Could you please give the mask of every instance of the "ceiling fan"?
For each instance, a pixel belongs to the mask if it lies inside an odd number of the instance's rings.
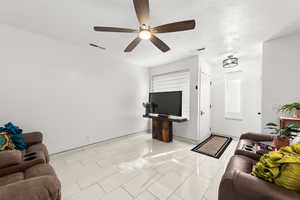
[[[153,28],[149,26],[149,11],[150,13],[149,4],[149,0],[133,0],[134,5],[137,17],[140,24],[139,29],[120,28],[112,27],[107,27],[95,26],[94,29],[95,31],[108,32],[113,32],[134,33],[138,33],[138,37],[133,40],[127,47],[123,52],[130,52],[143,40],[149,40],[158,48],[163,52],[166,52],[170,50],[167,44],[166,44],[155,35],[157,33],[165,33],[182,31],[191,30],[195,28],[196,24],[195,20],[190,20],[172,23],[159,26]]]

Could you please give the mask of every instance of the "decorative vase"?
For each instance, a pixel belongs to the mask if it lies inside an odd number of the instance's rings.
[[[146,106],[145,109],[145,115],[148,115],[151,111],[151,110],[150,106]]]
[[[300,110],[294,110],[293,114],[293,118],[300,118]]]
[[[273,143],[274,141],[274,144],[275,146],[281,148],[279,147],[289,146],[290,145],[290,141],[288,137],[284,139],[278,138],[280,137],[275,137]]]

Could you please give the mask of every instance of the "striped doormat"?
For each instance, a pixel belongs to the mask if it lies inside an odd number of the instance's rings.
[[[232,140],[232,138],[228,137],[213,135],[210,136],[210,137],[192,149],[192,151],[203,154],[209,156],[219,159],[226,149]]]

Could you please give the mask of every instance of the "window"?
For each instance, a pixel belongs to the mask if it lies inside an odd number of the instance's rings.
[[[176,71],[178,72],[173,72],[165,74],[153,75],[151,79],[151,87],[150,91],[153,92],[161,92],[178,91],[182,91],[182,116],[189,118],[190,108],[190,72],[188,71]]]
[[[236,72],[228,74],[225,80],[225,118],[229,119],[242,120],[242,116],[241,97],[241,93],[242,81],[239,76],[241,73]]]

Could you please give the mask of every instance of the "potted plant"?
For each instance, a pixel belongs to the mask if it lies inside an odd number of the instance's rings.
[[[293,134],[294,133],[299,133],[300,131],[299,129],[300,127],[294,124],[291,124],[283,128],[279,128],[279,126],[275,123],[267,123],[266,126],[267,129],[270,129],[275,131],[271,133],[273,134],[277,134],[277,135],[274,139],[274,145],[277,147],[289,146],[290,142],[290,138]]]
[[[145,109],[145,115],[147,115],[151,112],[152,106],[152,104],[148,102],[144,103],[143,104],[143,105]]]
[[[295,118],[300,118],[300,103],[294,102],[296,103],[287,104],[283,105],[279,110],[280,112],[285,113],[292,113],[292,116]]]

